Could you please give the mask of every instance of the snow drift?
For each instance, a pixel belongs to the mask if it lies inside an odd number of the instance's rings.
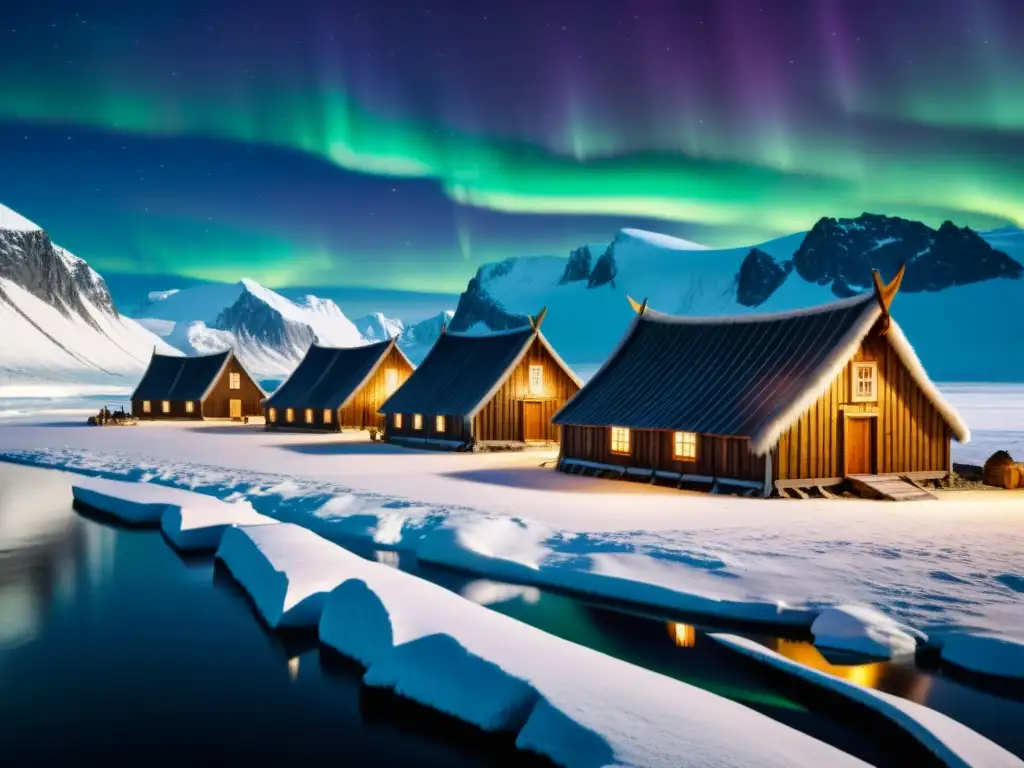
[[[815,645],[820,648],[844,651],[879,658],[893,658],[899,656],[913,655],[917,648],[917,637],[926,638],[919,633],[897,622],[874,608],[862,605],[841,605],[822,609],[815,619],[811,627]]]
[[[943,661],[957,667],[980,674],[1024,680],[1024,640],[1018,638],[1002,636],[989,633],[957,633],[948,635],[942,638],[941,657]]]

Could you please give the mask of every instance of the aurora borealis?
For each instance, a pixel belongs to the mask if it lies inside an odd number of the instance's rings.
[[[564,253],[579,243],[607,241],[621,225],[655,229],[718,246],[740,246],[810,227],[818,217],[876,212],[985,228],[1024,221],[1024,4],[1017,0],[557,0],[541,2],[296,0],[286,5],[266,0],[87,4],[51,0],[3,10],[0,37],[0,200],[44,225],[61,242],[105,272],[231,280],[247,274],[272,286],[366,286],[411,291],[458,292],[483,261],[530,253]]]

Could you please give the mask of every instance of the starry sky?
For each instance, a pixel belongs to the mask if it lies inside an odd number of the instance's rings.
[[[1024,223],[1024,4],[1021,0],[486,0],[185,0],[141,2],[45,0],[6,5],[0,17],[0,201],[31,218],[127,292],[250,276],[280,290],[421,296],[424,307],[462,290],[478,264],[515,255],[565,253],[583,243],[608,241],[623,225],[652,229],[720,247],[744,246],[810,227],[820,216],[847,216],[869,211],[983,228]]]

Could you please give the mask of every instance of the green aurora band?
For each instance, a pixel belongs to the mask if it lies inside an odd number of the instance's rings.
[[[380,119],[353,102],[340,87],[324,87],[302,92],[234,84],[150,94],[139,88],[95,88],[66,80],[41,86],[21,79],[7,89],[0,104],[0,119],[72,125],[154,136],[198,136],[266,145],[307,153],[351,171],[393,177],[434,179],[456,203],[513,213],[600,214],[643,217],[711,225],[718,234],[705,239],[710,246],[735,247],[808,228],[820,216],[855,216],[866,210],[917,218],[935,226],[946,218],[981,229],[1011,222],[1024,227],[1024,192],[1020,165],[980,150],[958,126],[971,122],[1012,129],[1024,126],[1024,103],[1018,95],[1007,100],[979,95],[977,104],[941,105],[928,93],[906,106],[911,119],[937,126],[946,143],[878,154],[861,148],[854,129],[843,136],[790,136],[784,128],[770,129],[741,147],[710,125],[681,125],[678,149],[649,154],[595,155],[615,143],[605,136],[591,142],[579,127],[571,139],[574,153],[560,154],[537,146],[456,133],[435,126]]]

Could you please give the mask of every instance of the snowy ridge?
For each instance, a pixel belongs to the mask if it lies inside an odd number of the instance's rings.
[[[0,203],[0,230],[26,232],[40,230],[40,227],[11,209]]]
[[[6,207],[0,206],[0,396],[23,397],[78,389],[105,392],[129,392],[134,380],[144,370],[153,349],[166,354],[180,353],[134,321],[118,315],[104,281],[83,259],[52,243],[44,231]]]
[[[1019,277],[1024,256],[1024,233],[1012,227],[978,234],[948,225],[934,231],[917,222],[867,215],[855,220],[825,220],[811,232],[796,233],[748,248],[701,250],[681,246],[677,240],[624,229],[604,248],[583,245],[566,259],[552,256],[520,257],[482,266],[465,288],[450,330],[466,331],[481,325],[493,330],[521,326],[544,305],[549,309],[543,330],[568,363],[578,370],[594,370],[606,360],[633,319],[627,295],[662,313],[680,316],[737,316],[803,309],[828,303],[871,288],[870,263],[874,258],[886,279],[893,277],[887,263],[904,257],[904,251],[926,237],[943,242],[941,254],[924,253],[919,247],[892,309],[929,373],[939,381],[1024,381],[1024,358],[998,352],[1016,344],[1017,309],[1024,301],[1024,280]],[[959,353],[948,354],[952,343]]]
[[[404,329],[403,321],[388,317],[379,311],[364,316],[354,321],[359,332],[369,341],[383,341],[401,335]]]
[[[326,346],[349,347],[364,344],[366,339],[333,301],[309,295],[295,303],[249,278],[233,284],[209,284],[178,290],[153,291],[135,313],[141,323],[174,345],[192,354],[207,354],[233,348],[248,370],[262,378],[283,378],[290,374],[313,342]]]

